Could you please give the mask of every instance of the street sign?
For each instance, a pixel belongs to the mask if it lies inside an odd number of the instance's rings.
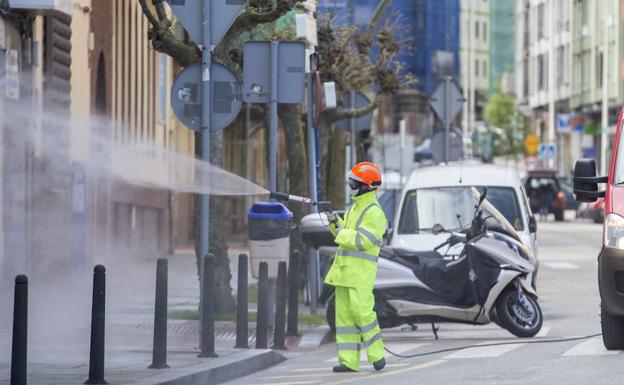
[[[430,104],[433,110],[444,124],[450,123],[462,109],[463,105],[466,100],[454,82],[449,81],[447,86],[446,82],[441,83],[434,92],[430,100]]]
[[[555,144],[549,143],[544,143],[539,145],[539,155],[540,159],[545,160],[551,160],[556,158],[557,151],[556,146]]]
[[[532,134],[528,134],[525,139],[524,144],[526,152],[530,155],[536,155],[538,151],[539,145],[539,139],[536,135]]]
[[[371,112],[359,118],[355,118],[355,131],[359,132],[370,129],[373,113]],[[370,105],[371,101],[366,95],[361,92],[355,92],[355,109],[363,108]],[[345,92],[342,96],[342,100],[341,107],[348,109],[352,108],[351,101],[350,92]],[[350,120],[352,119],[346,118],[348,119],[343,119],[336,122],[336,127],[340,129],[346,130],[350,130]]]
[[[171,99],[172,108],[178,119],[193,131],[201,131],[201,120],[202,114],[201,107],[202,88],[201,65],[197,63],[185,68],[175,80],[172,88]],[[242,104],[240,92],[240,85],[234,74],[221,64],[213,63],[212,72],[213,83],[212,120],[210,127],[212,131],[221,131],[235,120],[241,109]]]
[[[570,133],[571,131],[571,125],[570,123],[572,119],[573,115],[569,114],[558,114],[557,117],[557,127],[558,133]]]
[[[245,42],[243,57],[244,61],[243,78],[243,100],[247,103],[267,104],[271,102],[271,42],[265,41]],[[303,42],[279,42],[278,48],[277,71],[277,103],[288,104],[298,104],[303,103],[305,94],[305,46]]]
[[[202,8],[202,1],[198,0],[167,0],[174,14],[180,21],[193,41],[198,44],[203,44],[202,33],[202,19],[203,15]],[[242,8],[246,4],[246,0],[212,0],[212,13],[219,17],[212,17],[211,30],[211,46],[217,46],[236,18]]]
[[[441,163],[447,161],[457,161],[463,158],[463,138],[461,133],[455,129],[451,129],[450,131],[448,159],[445,159],[446,144],[447,142],[446,137],[447,133],[446,130],[438,130],[433,136],[431,140],[431,149],[433,160],[437,163]]]

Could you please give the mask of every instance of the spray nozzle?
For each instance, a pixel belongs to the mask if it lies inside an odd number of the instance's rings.
[[[297,196],[284,193],[276,192],[270,192],[269,197],[278,201],[285,202],[294,202],[299,203],[305,205],[309,205],[316,206],[319,211],[331,211],[331,202],[321,201],[314,201],[310,198]]]

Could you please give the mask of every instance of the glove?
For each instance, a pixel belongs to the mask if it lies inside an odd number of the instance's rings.
[[[337,213],[335,212],[331,212],[326,214],[330,225],[333,224],[336,226],[339,224],[339,217]]]

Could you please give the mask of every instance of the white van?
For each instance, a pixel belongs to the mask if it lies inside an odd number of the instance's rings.
[[[413,172],[404,186],[390,241],[390,247],[420,251],[431,250],[448,238],[447,234],[434,235],[432,229],[435,224],[442,224],[446,230],[456,230],[470,225],[474,211],[474,202],[465,200],[464,188],[488,187],[487,199],[506,217],[530,252],[533,264],[537,272],[538,265],[537,256],[536,221],[531,211],[524,187],[518,174],[514,169],[501,166],[482,164],[453,163],[449,165],[423,168]]]

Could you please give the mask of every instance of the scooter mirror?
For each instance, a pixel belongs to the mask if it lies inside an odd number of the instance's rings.
[[[435,235],[437,235],[445,231],[445,228],[440,224],[435,224],[432,229],[432,233]]]
[[[485,199],[486,199],[488,190],[487,187],[484,187],[483,191],[481,193],[479,201],[479,205],[482,204]]]

